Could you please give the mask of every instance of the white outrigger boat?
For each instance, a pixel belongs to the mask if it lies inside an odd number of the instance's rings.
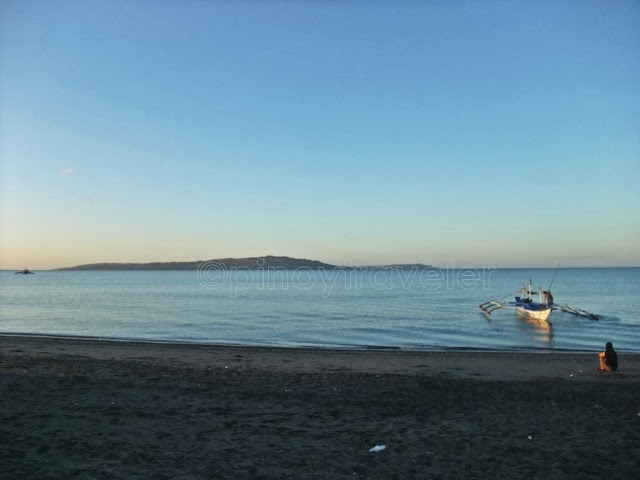
[[[541,289],[537,292],[532,291],[532,283],[530,279],[528,290],[523,286],[519,296],[515,296],[515,301],[504,305],[496,301],[485,302],[479,305],[479,308],[489,315],[494,311],[501,308],[508,308],[515,309],[518,315],[528,319],[540,321],[547,321],[549,316],[554,308],[553,303],[553,297],[550,290],[544,291]],[[536,294],[538,297],[538,301],[533,300]]]
[[[532,291],[532,283],[530,279],[528,290],[523,286],[520,291],[520,296],[515,295],[515,301],[504,304],[498,301],[490,301],[480,304],[479,307],[486,315],[490,315],[496,310],[503,308],[516,310],[518,315],[529,320],[535,320],[541,322],[547,322],[550,315],[553,310],[558,310],[575,315],[586,317],[592,320],[598,320],[597,316],[582,309],[566,305],[555,305],[553,299],[551,292],[551,286],[555,277],[555,272],[551,282],[546,292],[540,288],[538,292]],[[534,296],[538,296],[537,302]]]
[[[550,290],[544,292],[540,287],[539,292],[533,292],[531,280],[530,279],[528,291],[523,287],[521,290],[521,297],[515,296],[515,302],[511,303],[515,305],[518,314],[526,318],[546,322],[553,308],[553,297]],[[539,297],[539,301],[535,302],[532,297],[537,294]]]

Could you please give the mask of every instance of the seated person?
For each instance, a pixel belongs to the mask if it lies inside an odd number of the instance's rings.
[[[611,342],[607,342],[606,345],[605,351],[599,354],[600,366],[599,370],[610,371],[616,371],[618,367],[618,363],[617,354],[614,349]]]

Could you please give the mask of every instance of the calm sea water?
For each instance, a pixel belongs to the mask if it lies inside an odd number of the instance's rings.
[[[640,352],[640,321],[639,316],[640,269],[560,269],[552,288],[556,303],[577,306],[599,315],[598,322],[554,310],[550,318],[552,326],[518,318],[513,310],[500,310],[486,318],[477,305],[486,300],[512,300],[513,295],[529,278],[546,289],[554,274],[554,269],[527,269],[414,271],[371,270],[299,271],[111,271],[67,272],[41,271],[34,275],[16,275],[12,272],[0,272],[0,332],[83,336],[108,338],[284,346],[393,347],[420,349],[473,348],[508,350],[512,349],[601,350],[606,341],[612,341],[617,350]]]

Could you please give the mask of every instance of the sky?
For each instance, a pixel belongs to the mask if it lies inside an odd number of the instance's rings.
[[[348,265],[422,262],[439,266],[520,267],[640,266],[640,10],[638,1],[311,1],[56,1],[6,0],[0,3],[0,269],[43,269],[102,262],[196,261],[214,258],[283,255]]]

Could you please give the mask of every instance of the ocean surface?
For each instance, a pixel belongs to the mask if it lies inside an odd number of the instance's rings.
[[[531,278],[535,286],[547,290],[555,269],[499,269],[397,270],[383,269],[359,270],[227,270],[214,266],[197,271],[39,271],[34,275],[16,275],[12,272],[0,272],[0,332],[161,341],[256,345],[367,348],[447,349],[458,348],[510,350],[602,350],[608,340],[620,351],[640,352],[640,268],[582,269],[559,269],[552,288],[556,304],[569,304],[599,315],[597,321],[558,311],[551,312],[551,325],[520,319],[513,310],[500,309],[488,317],[477,306],[487,300],[511,301],[515,293]]]

